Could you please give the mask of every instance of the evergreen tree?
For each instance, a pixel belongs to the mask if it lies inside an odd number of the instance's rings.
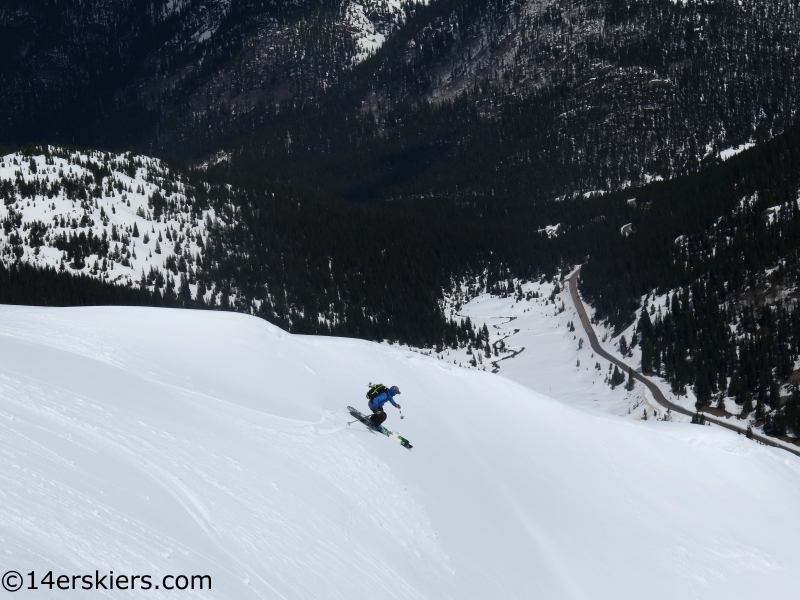
[[[752,395],[749,390],[745,390],[743,394],[744,399],[742,404],[741,415],[743,418],[750,414],[753,410],[753,400]]]
[[[610,382],[612,387],[615,387],[621,384],[625,381],[625,377],[620,371],[617,365],[615,365],[612,376]]]

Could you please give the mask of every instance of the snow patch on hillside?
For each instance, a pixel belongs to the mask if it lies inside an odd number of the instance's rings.
[[[752,142],[748,142],[738,146],[725,149],[719,152],[719,156],[722,161],[727,160],[740,153],[752,147],[756,144]]]
[[[538,230],[539,233],[545,235],[549,238],[553,238],[558,236],[561,228],[561,224],[559,222],[558,224],[545,226],[545,227]]]
[[[194,273],[202,264],[202,255],[211,228],[217,219],[213,209],[192,210],[193,198],[187,194],[186,184],[157,159],[144,156],[110,155],[98,152],[26,155],[16,153],[0,157],[0,218],[3,228],[0,232],[0,260],[7,265],[17,261],[79,273],[121,285],[143,285],[166,292],[171,279],[174,289],[182,280],[195,298],[199,289]],[[204,298],[208,300],[213,292],[205,291]]]
[[[401,24],[404,16],[402,9],[409,0],[390,0],[386,2],[379,2],[375,0],[351,1],[347,6],[345,12],[345,24],[351,29],[358,51],[352,60],[354,65],[364,61],[375,53],[384,43],[387,37],[395,28]]]
[[[183,13],[187,28],[196,30],[191,39],[196,42],[205,42],[217,31],[224,20],[230,12],[231,0],[206,0],[201,3],[196,3],[189,0],[167,0],[163,6],[159,17],[164,20],[177,13]]]

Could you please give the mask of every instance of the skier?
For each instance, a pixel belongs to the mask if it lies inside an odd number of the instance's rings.
[[[394,396],[400,393],[399,387],[395,385],[375,397],[368,402],[368,406],[372,410],[373,414],[370,418],[371,424],[376,427],[380,427],[383,422],[387,419],[387,415],[383,409],[383,405],[387,402],[392,402],[390,403],[400,410],[401,406],[394,401]]]

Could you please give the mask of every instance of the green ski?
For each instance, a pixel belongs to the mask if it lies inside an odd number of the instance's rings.
[[[366,416],[356,409],[352,407],[348,406],[348,410],[352,416],[360,421],[373,431],[375,431],[399,442],[404,447],[408,449],[412,449],[412,445],[403,437],[381,426],[377,427],[372,424],[368,416]]]

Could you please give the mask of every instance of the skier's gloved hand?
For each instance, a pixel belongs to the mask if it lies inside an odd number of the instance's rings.
[[[400,409],[401,407],[401,405],[397,404],[396,404],[396,408]]]

